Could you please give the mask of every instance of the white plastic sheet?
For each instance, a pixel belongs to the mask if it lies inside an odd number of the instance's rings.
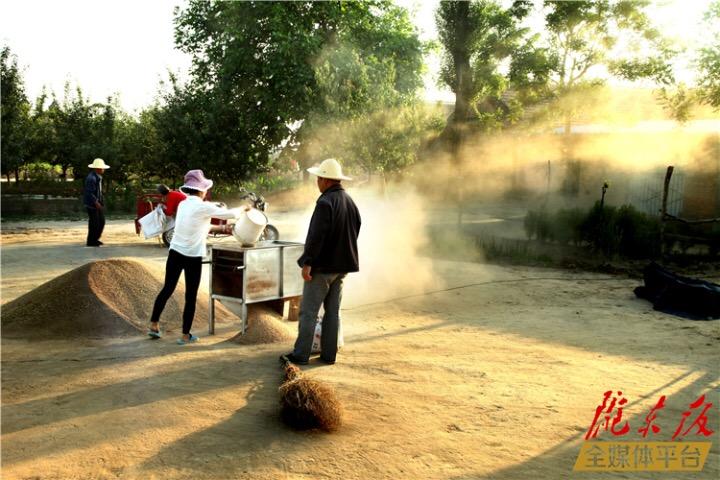
[[[161,205],[157,205],[159,206],[138,220],[140,224],[145,239],[153,238],[159,236],[165,231],[166,217]]]

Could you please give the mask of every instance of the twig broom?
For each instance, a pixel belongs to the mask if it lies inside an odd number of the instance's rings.
[[[318,381],[304,377],[300,369],[289,361],[285,361],[284,365],[285,379],[279,388],[282,420],[291,427],[300,430],[305,430],[317,428],[329,432],[337,431],[342,421],[342,408],[334,390],[330,387]]]

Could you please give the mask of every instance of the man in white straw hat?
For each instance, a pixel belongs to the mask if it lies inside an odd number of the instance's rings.
[[[86,246],[91,247],[98,247],[104,244],[100,240],[105,225],[104,208],[102,185],[102,177],[105,170],[111,168],[100,158],[96,158],[93,163],[88,165],[91,171],[85,179],[83,201],[89,216],[88,229],[88,233],[86,241]]]
[[[318,166],[306,170],[317,177],[317,185],[321,193],[317,201],[308,231],[304,251],[298,262],[305,280],[299,318],[299,329],[293,352],[281,356],[281,360],[303,365],[308,363],[320,306],[324,305],[325,312],[322,321],[321,350],[320,360],[329,364],[335,363],[337,351],[340,304],[342,296],[343,281],[347,273],[359,271],[357,240],[361,224],[361,218],[355,203],[342,187],[341,181],[352,179],[343,175],[341,165],[333,158],[325,160]]]

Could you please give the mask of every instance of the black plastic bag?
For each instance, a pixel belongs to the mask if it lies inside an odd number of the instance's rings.
[[[685,277],[675,274],[653,262],[644,269],[644,276],[645,286],[638,287],[633,291],[638,297],[646,299],[653,303],[654,309],[694,320],[703,320],[720,319],[720,285],[702,280]]]

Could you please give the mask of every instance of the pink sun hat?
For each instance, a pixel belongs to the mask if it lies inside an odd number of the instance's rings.
[[[199,169],[191,170],[187,172],[184,178],[184,185],[180,188],[188,188],[205,192],[210,189],[213,185],[213,181],[205,177],[203,171]]]

